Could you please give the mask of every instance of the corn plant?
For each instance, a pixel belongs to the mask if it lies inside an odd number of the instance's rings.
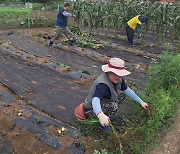
[[[128,2],[124,0],[118,0],[120,1],[112,2],[97,2],[93,3],[89,1],[78,1],[73,4],[73,9],[74,13],[77,17],[76,22],[81,28],[84,26],[89,26],[91,31],[92,29],[101,27],[104,28],[118,30],[123,30],[128,20],[137,15],[144,15],[148,17],[149,19],[149,23],[148,28],[149,28],[156,32],[158,39],[162,39],[169,34],[173,39],[175,38],[179,39],[180,37],[180,15],[179,17],[180,8],[179,3],[169,4],[162,4],[158,2],[153,3],[149,2],[144,2],[136,0],[137,1],[132,1]]]

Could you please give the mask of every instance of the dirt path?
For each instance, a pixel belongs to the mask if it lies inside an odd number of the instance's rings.
[[[180,108],[177,114],[177,116],[174,122],[170,128],[170,131],[168,132],[167,133],[162,139],[160,144],[156,147],[148,152],[147,154],[180,154]]]

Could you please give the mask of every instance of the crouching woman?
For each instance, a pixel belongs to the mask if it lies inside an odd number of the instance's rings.
[[[111,131],[109,126],[111,122],[110,119],[111,116],[116,114],[118,109],[119,104],[121,103],[123,99],[122,97],[122,93],[129,97],[133,100],[138,103],[146,110],[148,109],[148,105],[131,90],[126,84],[122,76],[126,76],[130,74],[130,72],[125,69],[125,63],[122,59],[116,58],[111,58],[108,63],[108,64],[102,66],[103,73],[95,80],[91,87],[88,95],[85,100],[85,103],[80,104],[79,106],[75,108],[75,114],[76,118],[80,121],[86,120],[88,118],[93,118],[98,117],[100,123],[100,127],[101,127],[103,131],[107,132]]]

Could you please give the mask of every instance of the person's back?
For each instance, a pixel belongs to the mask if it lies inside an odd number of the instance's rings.
[[[127,22],[126,28],[126,32],[129,43],[130,46],[133,47],[134,47],[133,38],[134,40],[134,32],[136,29],[138,33],[138,37],[141,36],[142,26],[141,28],[142,23],[146,23],[147,25],[148,19],[148,18],[144,16],[142,16],[138,15],[134,17]]]
[[[58,11],[56,26],[58,26],[64,28],[67,26],[67,17],[63,15],[63,12],[66,11],[64,8],[59,9],[59,13]]]
[[[143,23],[139,20],[139,16],[140,15],[136,16],[128,21],[127,23],[129,26],[131,28],[135,30],[137,28],[137,24],[141,25]]]

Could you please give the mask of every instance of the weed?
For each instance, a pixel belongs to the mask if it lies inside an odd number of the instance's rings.
[[[90,75],[91,74],[87,71],[85,70],[81,72],[84,74]]]
[[[101,149],[100,151],[96,150],[95,149],[93,154],[108,154],[108,151],[105,149]]]
[[[34,116],[34,120],[35,119],[37,124],[41,123],[42,120],[40,116]]]
[[[43,32],[38,32],[36,35],[36,36],[41,37],[46,36],[44,35],[49,35],[47,33]]]
[[[81,47],[85,47],[93,49],[98,49],[104,46],[103,45],[100,41],[99,41],[94,38],[94,36],[86,32],[81,31],[81,29],[79,27],[75,26],[74,26],[70,28],[73,33],[77,35],[78,35],[78,37],[80,38],[76,39],[76,44]],[[65,41],[61,44],[66,45],[70,44],[69,43],[69,41]]]
[[[80,130],[75,130],[73,135],[75,140],[76,139],[80,136],[80,135],[79,131],[80,133]]]
[[[123,148],[121,142],[118,149],[116,149],[116,150],[118,154],[124,154]]]
[[[98,151],[99,150],[94,150],[93,154],[115,154],[113,153],[120,154],[124,154],[124,151],[122,149],[122,144],[119,144],[119,148],[118,148],[114,151],[109,151],[105,149],[102,149]]]
[[[13,25],[19,26],[22,21],[26,21],[28,19],[26,19],[28,12],[28,10],[26,9],[21,9],[17,8],[19,9],[11,8],[1,8],[0,11],[0,22],[1,26],[7,28],[7,27],[11,27],[12,25],[15,26]]]
[[[72,67],[70,65],[60,64],[60,68],[61,67],[65,70],[67,71],[71,71]]]
[[[82,122],[81,122],[83,130],[88,134],[93,135],[95,135],[95,131],[96,133],[98,129],[99,131],[99,120],[95,119],[88,119],[86,120]]]

